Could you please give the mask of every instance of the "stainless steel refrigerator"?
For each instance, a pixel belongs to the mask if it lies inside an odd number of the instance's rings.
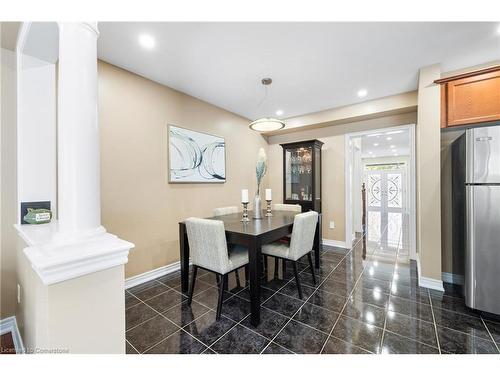
[[[459,256],[462,247],[464,259],[463,263],[465,280],[464,289],[466,305],[471,308],[495,314],[500,314],[500,126],[474,128],[466,130],[464,135],[455,141],[452,147],[453,173],[452,177],[453,189],[453,241],[454,255]]]

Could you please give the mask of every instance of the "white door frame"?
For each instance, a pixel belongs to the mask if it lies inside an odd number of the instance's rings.
[[[344,165],[345,191],[345,239],[346,247],[351,247],[353,239],[352,234],[352,208],[350,207],[351,197],[351,186],[350,171],[352,163],[351,143],[351,139],[357,137],[365,135],[380,133],[397,130],[409,130],[409,147],[410,151],[409,155],[410,159],[407,172],[410,176],[410,182],[408,187],[409,191],[409,206],[410,248],[410,259],[417,260],[416,247],[416,177],[415,136],[415,124],[408,124],[399,126],[383,128],[345,134],[345,161]]]

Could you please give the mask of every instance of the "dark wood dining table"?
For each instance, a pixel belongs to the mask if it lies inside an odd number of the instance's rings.
[[[243,246],[247,248],[249,253],[249,279],[251,302],[251,322],[253,326],[257,326],[260,322],[260,310],[261,292],[260,288],[262,267],[262,255],[261,251],[262,245],[274,242],[287,235],[292,233],[295,212],[285,211],[273,211],[273,216],[269,217],[264,216],[262,219],[252,219],[253,214],[250,210],[248,214],[250,222],[241,222],[242,214],[240,213],[210,217],[209,219],[224,221],[227,242],[231,244],[235,244]],[[181,284],[182,292],[187,293],[189,281],[189,246],[186,229],[184,221],[180,221],[179,226],[180,260],[181,266]],[[317,226],[313,248],[315,255],[315,267],[319,269],[320,263],[319,253],[321,248],[321,216],[320,214]]]

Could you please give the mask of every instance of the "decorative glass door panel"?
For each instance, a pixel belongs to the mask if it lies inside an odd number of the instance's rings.
[[[299,148],[287,149],[285,151],[285,200],[312,201],[313,196],[312,151],[312,147],[297,147]]]
[[[367,179],[366,177],[367,185],[367,202],[368,206],[375,207],[380,207],[382,198],[381,173],[379,172],[374,172],[370,173],[367,173]]]
[[[388,207],[395,208],[403,208],[403,172],[397,173],[387,173],[387,203]]]
[[[399,229],[401,226],[405,201],[404,193],[405,173],[405,169],[365,170],[365,181],[367,189],[367,196],[368,240],[376,242],[380,241],[381,246],[393,248],[398,246],[399,238]]]

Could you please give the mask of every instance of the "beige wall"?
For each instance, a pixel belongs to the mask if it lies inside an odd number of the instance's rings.
[[[16,235],[13,225],[16,221],[17,186],[16,181],[16,72],[16,57],[14,52],[1,48],[1,59],[1,133],[0,137],[1,141],[1,196],[0,200],[1,212],[0,240],[1,244],[0,261],[0,319],[14,315],[16,307]],[[4,23],[2,23],[2,37],[3,35]]]
[[[421,272],[419,276],[436,280],[441,280],[441,224],[440,155],[440,87],[432,82],[440,77],[440,65],[433,65],[420,70],[419,81],[416,138],[417,201],[417,250],[420,262]]]
[[[248,120],[204,102],[101,61],[98,66],[99,72],[99,120],[101,132],[101,192],[102,222],[108,231],[134,243],[136,247],[130,253],[126,271],[126,278],[178,261],[179,257],[178,238],[178,222],[190,216],[210,216],[213,208],[230,205],[239,205],[242,188],[248,188],[252,196],[256,189],[254,169],[258,151],[263,146],[267,152],[267,143],[262,136],[248,128]],[[170,124],[223,136],[226,142],[226,169],[227,181],[223,184],[169,184],[167,172],[167,126]]]
[[[345,134],[355,132],[415,123],[416,119],[416,112],[381,117],[357,122],[350,122],[327,127],[268,137],[270,162],[269,183],[278,202],[282,200],[282,149],[279,143],[284,143],[315,138],[324,142],[322,157],[322,191],[323,199],[322,203],[323,213],[323,238],[345,242],[345,173],[344,169],[345,155]],[[329,223],[332,219],[335,223],[335,229],[329,229]]]

